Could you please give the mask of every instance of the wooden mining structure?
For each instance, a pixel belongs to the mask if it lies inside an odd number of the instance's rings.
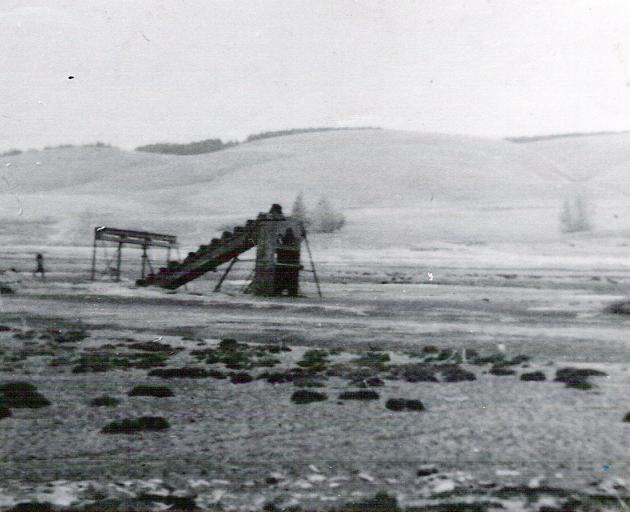
[[[210,271],[215,271],[219,266],[229,263],[225,273],[214,290],[217,291],[234,263],[238,261],[238,256],[253,247],[257,248],[255,261],[254,276],[249,288],[254,294],[264,296],[276,296],[286,294],[290,296],[297,296],[299,291],[300,255],[301,243],[306,240],[306,233],[302,224],[298,219],[284,216],[280,205],[274,204],[268,213],[260,213],[256,220],[250,219],[243,225],[235,227],[232,231],[224,231],[220,239],[215,238],[207,245],[201,245],[197,251],[191,252],[182,262],[170,261],[167,267],[160,268],[158,273],[152,274],[137,281],[138,286],[157,286],[171,290],[178,288]],[[313,268],[314,277],[317,284],[317,277]]]

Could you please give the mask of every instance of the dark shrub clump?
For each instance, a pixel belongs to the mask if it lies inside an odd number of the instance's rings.
[[[490,374],[497,376],[506,376],[515,375],[516,372],[512,369],[500,366],[496,367],[492,367],[489,371]]]
[[[89,405],[95,407],[112,407],[117,406],[120,402],[119,400],[113,397],[107,396],[101,396],[95,398],[91,400]]]
[[[546,377],[544,373],[540,371],[535,371],[537,372],[524,373],[521,375],[520,380],[525,381],[545,381]]]
[[[171,397],[175,395],[170,388],[163,386],[140,385],[135,387],[127,394],[130,396],[138,396],[163,397]]]
[[[13,416],[11,410],[7,407],[6,407],[1,404],[0,405],[0,419]]]
[[[456,365],[448,365],[439,369],[445,381],[451,383],[455,382],[472,381],[476,380],[475,374],[460,367]]]
[[[305,389],[301,389],[295,392],[294,392],[290,400],[298,404],[305,404],[313,402],[322,401],[327,400],[327,395],[324,393],[309,390]]]
[[[107,434],[129,434],[142,431],[157,431],[170,428],[169,423],[162,417],[156,417],[144,416],[137,418],[120,420],[112,422],[103,428],[100,432]]]
[[[24,382],[12,382],[0,386],[0,400],[6,407],[21,408],[39,408],[49,406],[50,402],[45,397],[39,393],[34,385]]]
[[[230,381],[234,384],[240,384],[249,383],[253,381],[254,380],[252,376],[248,373],[246,372],[238,372],[240,373],[236,373],[231,376]]]
[[[425,410],[423,403],[419,400],[415,400],[398,398],[388,399],[385,405],[387,409],[394,411],[421,411]]]
[[[379,400],[379,394],[372,390],[359,390],[357,391],[347,391],[340,394],[339,397],[340,400]]]
[[[155,376],[167,379],[170,378],[206,378],[210,376],[209,372],[202,368],[195,368],[185,367],[183,368],[159,368],[153,369],[147,374],[150,376]]]

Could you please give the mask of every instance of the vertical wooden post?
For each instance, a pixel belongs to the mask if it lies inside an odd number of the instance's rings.
[[[120,281],[121,273],[121,262],[122,242],[118,242],[117,257],[117,262],[116,281],[118,282]]]
[[[145,269],[147,261],[147,246],[143,244],[142,249],[143,250],[142,257],[142,263],[141,278],[144,279],[145,277]]]
[[[91,280],[94,281],[95,279],[96,265],[96,261],[97,239],[97,228],[94,229],[93,251],[92,257],[91,272]]]

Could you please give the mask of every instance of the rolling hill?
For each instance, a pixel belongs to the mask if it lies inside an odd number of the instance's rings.
[[[194,245],[210,238],[221,226],[247,218],[279,201],[288,210],[296,195],[303,191],[308,206],[324,194],[343,209],[349,221],[335,243],[355,247],[379,246],[408,247],[422,241],[551,240],[559,236],[558,216],[564,197],[584,191],[595,206],[597,228],[625,232],[630,228],[626,193],[630,179],[626,167],[630,162],[630,134],[604,134],[587,137],[542,139],[522,144],[501,140],[380,130],[349,130],[285,136],[247,143],[220,152],[188,156],[162,155],[91,146],[32,151],[0,158],[2,203],[0,239],[9,244],[89,244],[93,227],[101,224],[177,234],[185,245]]]

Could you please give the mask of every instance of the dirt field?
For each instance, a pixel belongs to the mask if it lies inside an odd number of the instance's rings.
[[[12,408],[12,416],[0,420],[0,507],[7,509],[19,502],[36,501],[78,507],[94,502],[117,508],[159,508],[190,505],[257,510],[270,503],[325,509],[386,492],[405,507],[455,503],[481,503],[483,507],[536,510],[577,498],[594,507],[624,508],[630,480],[630,424],[621,421],[630,409],[629,317],[606,313],[607,306],[628,296],[630,271],[578,264],[560,269],[547,266],[429,266],[394,260],[380,265],[358,260],[351,265],[331,258],[319,266],[325,299],[318,299],[312,282],[303,285],[303,299],[260,299],[240,294],[248,268],[238,269],[221,294],[210,294],[216,275],[171,295],[161,290],[134,288],[131,267],[124,282],[87,281],[87,249],[74,258],[62,250],[46,255],[50,273],[44,282],[20,271],[15,295],[2,295],[0,382],[30,382],[51,404],[43,408]],[[100,431],[113,420],[159,415],[171,425],[168,430],[109,435]],[[583,387],[554,381],[559,368],[590,368],[606,375],[589,377]],[[168,378],[147,375],[154,369],[194,367],[215,373],[200,378]],[[128,396],[133,387],[144,384],[169,387],[173,397]],[[395,411],[385,406],[390,398],[422,400],[425,411]],[[30,254],[27,248],[4,253],[3,268],[24,265]],[[326,399],[302,404],[291,400],[299,389],[326,394]],[[342,392],[364,390],[378,393],[373,400],[339,399]],[[89,401],[105,395],[119,400],[114,407],[94,407]],[[411,378],[420,365],[433,371],[434,380]],[[294,369],[290,382],[270,383],[270,373],[288,374]],[[521,374],[543,372],[545,381],[521,381]],[[227,337],[238,341],[236,348],[218,344]],[[236,383],[244,372],[254,380]]]

